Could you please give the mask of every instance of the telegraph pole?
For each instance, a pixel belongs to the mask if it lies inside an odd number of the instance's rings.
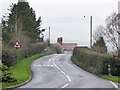
[[[90,49],[92,46],[92,16],[90,16]]]
[[[92,16],[90,16],[90,39],[89,44],[90,42],[90,49],[92,46]],[[85,16],[84,17],[85,19]]]
[[[50,26],[49,28],[49,44],[50,42]]]
[[[49,28],[49,35],[48,42],[48,46],[50,46],[50,26]]]

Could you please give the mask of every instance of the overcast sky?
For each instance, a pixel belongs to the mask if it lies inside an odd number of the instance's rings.
[[[75,42],[79,44],[80,45],[85,45],[89,46],[89,22],[90,16],[93,16],[93,30],[95,30],[98,25],[105,25],[105,19],[113,13],[118,11],[118,1],[120,0],[27,0],[32,8],[35,10],[37,17],[41,16],[42,18],[42,26],[43,28],[47,28],[46,32],[43,34],[45,34],[45,38],[48,38],[48,28],[50,25],[51,29],[51,40],[52,42],[56,42],[57,37],[61,36],[64,40],[64,42]],[[8,9],[11,4],[12,3],[17,3],[17,0],[0,0],[0,19],[7,11],[7,7]]]

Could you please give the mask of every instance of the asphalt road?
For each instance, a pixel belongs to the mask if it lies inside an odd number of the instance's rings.
[[[19,88],[114,88],[113,84],[112,84],[108,81],[100,78],[92,74],[87,72],[73,64],[71,60],[71,55],[69,54],[55,54],[47,56],[38,59],[33,62],[31,66],[33,73],[33,77],[31,81],[25,85]]]

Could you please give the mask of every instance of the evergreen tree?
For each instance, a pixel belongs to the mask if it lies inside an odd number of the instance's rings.
[[[96,41],[97,42],[93,44],[92,49],[98,52],[103,53],[107,53],[107,47],[105,42],[103,38],[104,37],[100,37],[100,39]]]
[[[37,42],[38,35],[38,31],[41,23],[41,19],[40,17],[37,21],[36,18],[35,11],[30,7],[28,2],[19,2],[16,4],[14,4],[11,6],[9,15],[6,20],[4,17],[2,20],[3,30],[2,28],[3,34],[3,42],[5,42],[9,41],[10,38],[14,39],[13,38],[15,39],[11,41],[19,40],[20,40],[20,39],[22,35],[23,34],[29,37],[31,42],[34,43],[32,42]]]
[[[3,16],[2,20],[2,42],[3,46],[2,53],[2,61],[4,64],[9,66],[14,65],[20,60],[25,57],[26,57],[42,52],[40,51],[44,49],[44,46],[41,45],[36,43],[38,40],[39,34],[43,32],[44,31],[40,32],[41,21],[41,17],[38,18],[38,21],[36,18],[35,11],[30,7],[28,2],[19,2],[16,4],[12,4],[10,7],[9,11],[8,16]],[[21,46],[21,49],[17,50],[14,48],[13,47],[16,41],[19,41]],[[18,0],[20,1],[22,0]]]

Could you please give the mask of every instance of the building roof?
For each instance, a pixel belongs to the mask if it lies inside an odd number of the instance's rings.
[[[73,50],[75,46],[76,47],[77,47],[77,43],[63,43],[62,46],[65,50]]]

